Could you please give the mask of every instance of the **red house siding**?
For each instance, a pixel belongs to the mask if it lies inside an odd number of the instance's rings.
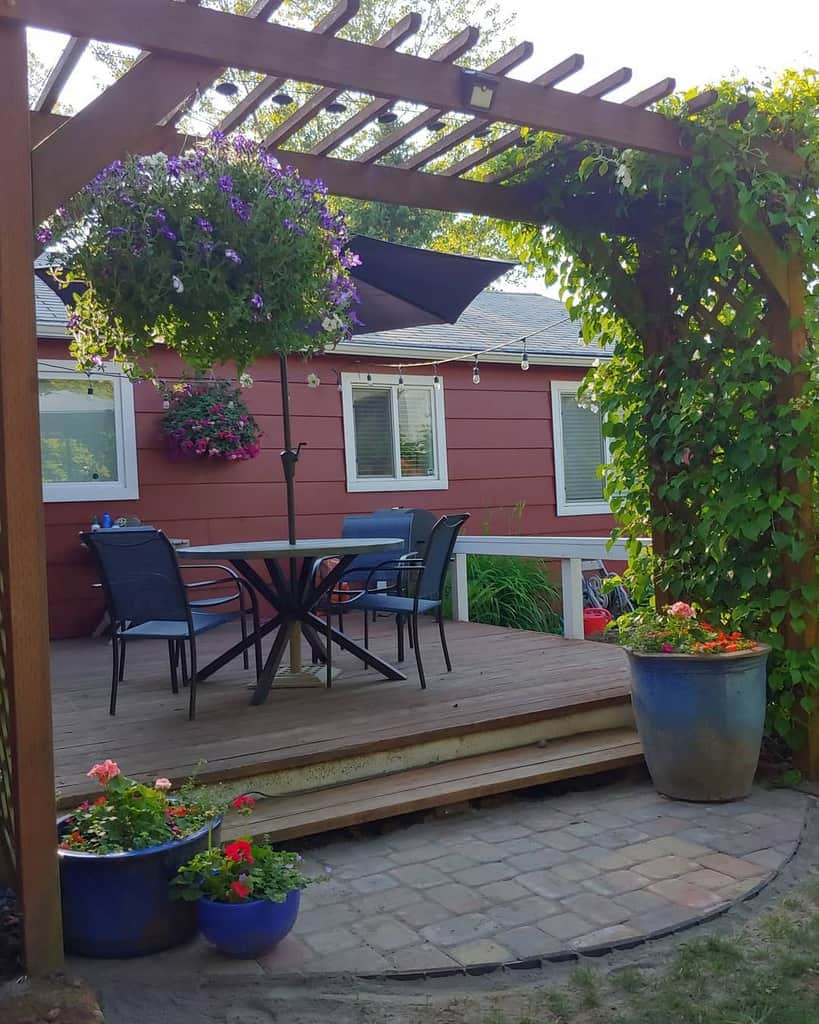
[[[295,357],[290,364],[294,440],[307,442],[296,472],[300,536],[331,536],[339,532],[344,514],[398,505],[426,507],[436,512],[470,511],[469,532],[607,536],[613,522],[609,516],[557,517],[549,383],[552,379],[581,380],[581,368],[532,366],[526,374],[511,364],[483,364],[480,385],[471,384],[471,367],[464,362],[447,365],[443,374],[447,437],[449,486],[447,490],[368,493],[346,492],[341,400],[334,372],[389,373],[386,360],[330,354],[307,363]],[[78,542],[78,533],[105,509],[115,516],[133,515],[193,544],[286,536],[285,501],[279,453],[282,443],[281,403],[276,362],[267,359],[253,366],[254,387],[244,394],[263,431],[261,456],[243,463],[173,459],[166,454],[157,428],[163,410],[156,390],[149,383],[135,386],[135,397],[140,499],[103,503],[49,503],[45,505],[50,621],[53,638],[87,635],[99,619],[101,603],[89,557]],[[41,341],[41,358],[67,358],[63,342]],[[175,358],[167,354],[159,362],[159,372],[171,376],[180,372]],[[316,371],[323,381],[319,389],[308,388],[305,377]]]

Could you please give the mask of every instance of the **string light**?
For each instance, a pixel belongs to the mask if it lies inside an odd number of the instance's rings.
[[[404,390],[404,386],[403,367],[399,367],[398,388],[399,393]]]
[[[366,379],[368,384],[372,384],[372,377],[371,373],[367,373]]]
[[[437,391],[441,391],[441,383],[438,371],[437,362],[434,366],[433,388]]]
[[[527,353],[526,341],[524,338],[524,344],[522,356],[520,366],[521,370],[525,371],[529,370],[530,366]]]
[[[87,395],[92,396],[94,395],[94,388],[93,383],[89,380],[88,386],[87,389]]]
[[[479,355],[475,354],[473,367],[472,374],[472,382],[476,385],[480,384],[481,377],[480,376],[480,372],[478,356]]]

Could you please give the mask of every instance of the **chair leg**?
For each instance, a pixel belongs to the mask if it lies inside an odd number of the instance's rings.
[[[118,677],[119,682],[122,682],[124,677],[126,649],[126,641],[121,638],[120,643]]]
[[[398,614],[396,616],[397,642],[397,661],[400,663],[404,661],[405,654],[404,643],[404,634],[403,630],[404,624],[404,620],[402,615]]]
[[[426,690],[426,683],[421,656],[418,631],[418,615],[413,615],[410,619],[410,634],[413,638],[414,650],[421,688]]]
[[[179,691],[177,666],[178,664],[178,648],[175,640],[168,640],[168,645],[170,669],[172,693],[177,695]]]
[[[109,715],[114,716],[116,712],[117,693],[119,678],[119,642],[114,635],[111,639],[112,649],[112,679],[109,710]]]
[[[326,670],[326,688],[329,689],[332,687],[332,633],[331,616],[328,614],[325,621],[327,626],[326,635],[326,658],[325,662]]]
[[[363,617],[363,645],[365,649],[369,647],[369,618],[367,613],[365,610]],[[369,668],[365,663],[365,670]]]
[[[184,640],[180,640],[178,643],[181,660],[182,681],[184,686],[189,686],[189,681],[186,649]]]
[[[448,673],[452,671],[452,667],[446,639],[443,618],[439,610],[437,619],[441,644]]]
[[[242,641],[246,641],[247,637],[247,630],[246,615],[248,611],[243,603],[240,603],[240,626]],[[249,654],[247,648],[245,648],[242,653],[243,669],[248,670],[249,668]]]
[[[196,640],[195,637],[190,637],[190,651],[191,667],[189,681],[190,694],[189,699],[189,720],[194,720],[196,711],[196,687],[197,665]],[[183,643],[183,658],[184,656],[184,641]]]

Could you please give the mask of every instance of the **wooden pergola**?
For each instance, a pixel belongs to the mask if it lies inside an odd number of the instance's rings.
[[[3,643],[0,649],[0,758],[5,750],[0,793],[0,839],[13,863],[24,915],[24,955],[30,973],[57,967],[62,955],[54,832],[54,805],[44,533],[38,433],[37,356],[32,279],[33,228],[105,166],[129,152],[180,151],[191,139],[176,128],[191,102],[231,67],[259,73],[263,79],[222,120],[221,130],[234,131],[288,81],[307,82],[320,88],[263,140],[273,155],[310,177],[323,179],[333,195],[534,223],[545,220],[540,201],[527,186],[506,182],[511,173],[488,168],[498,155],[525,142],[526,131],[543,131],[686,159],[679,123],[649,108],[674,90],[674,79],[665,79],[619,103],[605,97],[630,80],[631,70],[622,67],[577,94],[560,87],[584,65],[576,53],[525,83],[507,75],[533,52],[524,42],[479,71],[493,96],[489,108],[474,104],[473,81],[455,61],[467,57],[479,30],[466,27],[426,59],[396,51],[420,26],[420,15],[409,14],[368,47],[335,35],[357,13],[358,0],[342,0],[309,32],[269,23],[283,0],[258,0],[244,18],[198,7],[195,0],[0,0],[0,401],[0,557]],[[71,118],[54,114],[53,107],[91,39],[141,49],[140,58],[122,77]],[[27,94],[26,26],[68,34],[70,38],[31,111]],[[287,143],[347,89],[373,98],[305,152],[287,149]],[[354,160],[330,154],[401,101],[423,107]],[[746,238],[745,242],[788,312],[799,299],[797,282],[783,272],[767,238]],[[468,116],[396,165],[390,153],[449,112]],[[785,314],[779,348],[795,358],[806,340]],[[799,161],[790,151],[771,149],[767,160],[784,173],[799,172]],[[445,156],[468,140],[485,138],[488,127],[495,137],[446,165]],[[717,99],[706,92],[687,104],[691,115]]]

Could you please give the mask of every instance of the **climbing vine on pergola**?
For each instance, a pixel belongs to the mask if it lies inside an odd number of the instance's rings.
[[[554,269],[587,337],[615,344],[615,356],[591,373],[585,395],[604,412],[613,462],[606,475],[606,493],[623,531],[629,538],[652,535],[657,601],[683,598],[696,601],[711,616],[729,617],[734,626],[772,644],[770,725],[794,747],[804,746],[806,721],[819,706],[819,653],[816,618],[819,601],[816,572],[815,487],[819,456],[818,362],[814,343],[819,316],[819,121],[816,114],[819,85],[814,73],[789,74],[776,84],[723,83],[716,102],[686,123],[686,141],[695,155],[687,165],[648,153],[549,139],[541,143],[542,155],[517,173],[540,198],[551,227],[510,229],[520,258]],[[771,169],[759,147],[762,139],[794,151],[804,160],[803,174],[786,177]],[[819,761],[819,738],[812,734],[806,752],[815,772]],[[666,103],[668,114],[679,113],[679,99]]]

